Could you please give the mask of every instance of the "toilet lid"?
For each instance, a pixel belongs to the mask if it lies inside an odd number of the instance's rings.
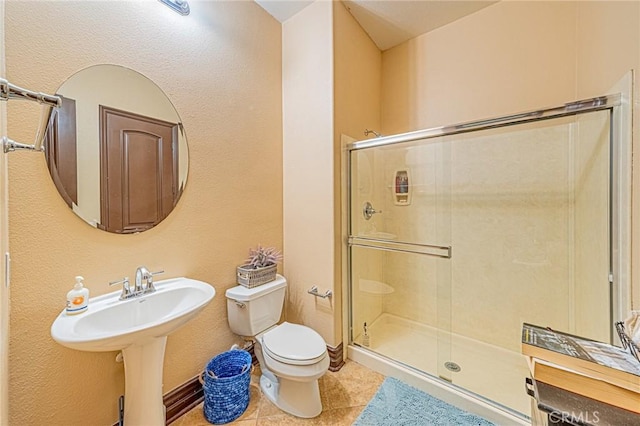
[[[262,346],[269,355],[276,360],[287,364],[302,365],[306,365],[313,364],[323,359],[326,355],[327,351],[326,344],[322,337],[316,332],[310,328],[305,326],[285,322],[264,334],[262,341]]]

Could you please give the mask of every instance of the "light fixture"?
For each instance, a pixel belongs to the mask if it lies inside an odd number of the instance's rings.
[[[190,8],[187,0],[158,0],[162,3],[166,5],[178,13],[182,15],[188,15],[190,12]]]

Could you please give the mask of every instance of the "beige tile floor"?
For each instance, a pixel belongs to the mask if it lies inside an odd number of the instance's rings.
[[[231,424],[240,426],[267,425],[351,425],[376,392],[384,379],[384,376],[352,361],[348,360],[339,372],[327,372],[319,381],[320,393],[324,411],[318,417],[311,419],[303,419],[295,417],[284,412],[271,403],[267,398],[262,396],[259,386],[259,368],[256,368],[252,377],[250,389],[250,403],[244,414]],[[201,404],[174,422],[171,426],[203,426],[210,425],[204,417]]]

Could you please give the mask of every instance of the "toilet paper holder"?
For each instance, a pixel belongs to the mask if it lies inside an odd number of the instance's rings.
[[[331,290],[327,290],[324,294],[320,294],[317,286],[312,286],[312,288],[307,291],[308,293],[313,295],[324,299],[327,298],[331,298],[333,294]]]

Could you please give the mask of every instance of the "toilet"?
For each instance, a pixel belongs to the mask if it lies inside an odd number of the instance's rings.
[[[262,371],[260,386],[263,393],[269,400],[285,412],[301,418],[312,418],[318,416],[322,411],[318,380],[328,369],[330,362],[325,341],[318,333],[306,326],[284,322],[278,325],[282,312],[287,281],[284,277],[277,275],[274,281],[252,288],[237,286],[226,290],[228,318],[229,325],[233,332],[254,342],[254,350]]]

